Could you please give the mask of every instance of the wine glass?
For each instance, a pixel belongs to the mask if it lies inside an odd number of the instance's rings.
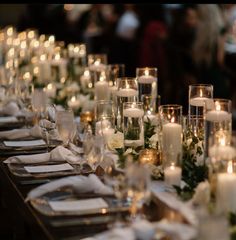
[[[141,213],[141,209],[146,200],[149,198],[150,194],[149,188],[150,180],[150,173],[147,167],[137,162],[133,163],[130,163],[126,168],[125,177],[126,175],[127,193],[127,197],[131,204],[130,207],[130,221],[132,222],[141,219],[145,218],[145,216]]]
[[[47,98],[46,93],[42,90],[44,89],[34,89],[33,93],[32,94],[31,105],[32,103],[32,108],[36,115],[36,119],[35,120],[37,125],[39,123],[39,119],[42,118],[44,113],[45,113],[47,102]]]
[[[63,142],[64,147],[65,146],[68,146],[70,141],[71,141],[75,131],[74,115],[72,110],[60,110],[56,112],[56,125],[60,136]]]

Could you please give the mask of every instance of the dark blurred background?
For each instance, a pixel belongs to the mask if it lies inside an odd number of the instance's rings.
[[[57,40],[63,40],[67,44],[73,42],[86,42],[88,53],[107,53],[109,63],[125,63],[127,76],[135,76],[135,67],[150,66],[158,67],[158,91],[161,96],[161,104],[174,103],[183,105],[185,114],[187,113],[188,99],[188,85],[195,83],[210,83],[214,85],[214,97],[232,99],[234,110],[236,106],[236,83],[236,42],[232,30],[236,15],[236,4],[230,4],[31,4],[0,4],[0,28],[10,24],[16,26],[18,31],[22,31],[28,28],[37,28],[40,34],[54,34]]]

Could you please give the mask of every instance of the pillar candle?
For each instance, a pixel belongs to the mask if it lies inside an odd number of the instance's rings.
[[[107,81],[99,81],[95,83],[95,96],[96,100],[108,100],[110,96],[109,85]]]
[[[171,123],[164,124],[163,127],[162,132],[163,150],[163,154],[168,155],[174,159],[166,159],[166,160],[175,162],[177,159],[178,154],[181,154],[182,150],[182,126],[180,125],[181,124],[169,122]]]
[[[164,171],[165,183],[170,186],[175,185],[180,186],[181,183],[182,169],[179,167],[172,165],[172,166],[165,168]]]

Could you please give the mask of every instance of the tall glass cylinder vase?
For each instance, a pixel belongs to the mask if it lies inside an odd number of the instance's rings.
[[[68,49],[69,62],[68,66],[69,74],[72,81],[78,81],[79,83],[79,79],[83,72],[87,64],[86,51],[86,45],[82,43],[79,44],[69,44],[68,47]]]
[[[224,160],[228,160],[228,159],[232,152],[232,150],[230,147],[226,149],[225,146],[228,146],[230,144],[232,133],[232,117],[231,100],[225,99],[214,99],[214,105],[212,110],[206,110],[205,117],[205,153],[207,158],[210,157],[212,161]]]
[[[182,121],[182,106],[173,104],[174,105],[161,105],[159,108],[159,114],[161,126],[161,143],[163,162],[164,167],[167,166],[174,164],[175,165],[179,165],[182,155],[182,140],[183,136]]]
[[[116,92],[118,88],[117,83],[117,79],[125,76],[125,65],[123,64],[109,64],[108,67],[108,77],[109,81],[110,97],[112,101],[116,104]]]
[[[101,71],[99,78],[95,81],[94,86],[94,94],[95,100],[99,101],[100,100],[109,100],[110,98],[110,91],[108,79],[106,72],[107,71]]]
[[[123,127],[122,129],[123,123],[123,104],[126,102],[136,102],[138,99],[138,88],[136,78],[124,77],[122,78],[118,78],[117,81],[117,85],[118,89],[116,93],[117,100],[116,109],[116,123],[117,129],[118,129],[123,132]]]
[[[144,114],[143,105],[141,102],[125,102],[123,105],[123,122],[124,140],[124,144],[125,148],[132,148],[136,150],[137,151],[141,150],[144,146],[144,129],[143,118]]]
[[[203,117],[204,113],[204,107],[209,108],[213,107],[212,106],[213,100],[212,102],[213,94],[213,85],[209,84],[194,84],[189,86],[189,107],[188,112],[189,116],[193,116],[192,115],[199,117]]]
[[[143,95],[152,95],[153,97],[157,97],[157,91],[158,93],[157,86],[157,68],[150,68],[147,67],[143,68],[136,68],[136,75],[138,83],[139,97],[139,101],[141,101]]]
[[[107,70],[107,55],[105,54],[88,54],[88,67],[90,72],[92,87],[93,89],[95,82],[96,84],[97,80],[98,82],[101,75],[101,73]]]

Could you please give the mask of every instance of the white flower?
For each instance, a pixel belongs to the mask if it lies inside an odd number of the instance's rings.
[[[111,135],[107,137],[107,145],[109,150],[114,150],[118,148],[123,148],[124,144],[124,137],[123,133],[119,132],[112,134]]]
[[[132,153],[133,151],[133,149],[132,148],[128,148],[123,155],[126,156]]]
[[[72,93],[79,92],[80,89],[78,84],[75,82],[73,82],[73,83],[66,87],[66,92],[68,93]]]
[[[195,193],[192,200],[194,204],[203,205],[205,205],[209,203],[210,199],[210,185],[208,181],[204,181],[204,182],[199,183],[195,190]]]
[[[152,136],[149,140],[152,148],[156,148],[157,144],[158,140],[159,142],[159,136],[157,132],[156,134],[152,135]]]
[[[204,152],[203,145],[203,141],[199,141],[197,142],[199,143],[195,144],[194,149],[191,150],[191,154],[192,154],[196,155],[197,163],[197,165],[202,165],[204,162],[204,157],[203,150]],[[189,138],[187,141],[187,146],[189,147],[192,142],[192,138]],[[197,148],[200,147],[202,152],[202,154],[201,155],[197,154]]]

